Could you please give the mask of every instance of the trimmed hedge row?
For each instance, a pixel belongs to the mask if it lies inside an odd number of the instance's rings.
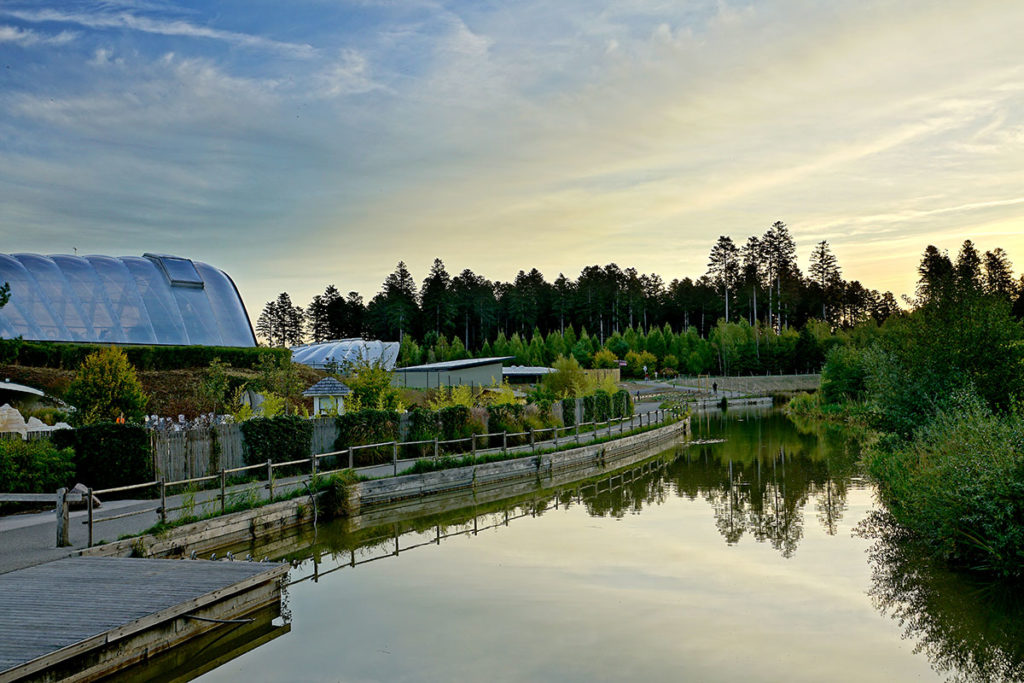
[[[311,452],[313,427],[310,421],[294,415],[283,415],[270,418],[255,418],[242,422],[240,426],[244,439],[244,458],[247,465],[264,464],[269,460],[273,462],[285,462],[309,458]]]
[[[78,481],[95,489],[123,486],[149,481],[154,477],[149,435],[144,428],[138,425],[103,422],[72,429],[55,430],[51,435],[52,442],[60,449],[71,448],[74,452],[75,477]]]
[[[126,353],[129,361],[138,370],[166,370],[193,367],[207,367],[215,357],[235,368],[256,369],[264,357],[271,357],[278,363],[290,359],[290,349],[258,347],[250,348],[206,346],[121,345],[121,349]],[[62,369],[77,369],[88,355],[106,347],[105,345],[9,340],[2,340],[0,344],[0,361],[32,367],[44,367]]]

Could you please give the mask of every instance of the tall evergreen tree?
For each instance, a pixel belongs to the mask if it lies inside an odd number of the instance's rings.
[[[730,237],[724,235],[719,237],[709,256],[708,271],[708,277],[723,294],[725,317],[727,322],[730,318],[729,306],[730,302],[730,293],[739,277],[740,272],[739,251]]]
[[[809,276],[821,290],[822,302],[821,307],[823,320],[829,320],[827,305],[841,284],[841,271],[836,257],[832,252],[826,240],[822,240],[816,245],[811,254]]]
[[[456,303],[453,295],[451,278],[440,259],[436,257],[427,277],[423,282],[421,290],[421,303],[422,317],[425,329],[432,329],[438,334],[450,334],[454,329],[454,320],[456,313]]]

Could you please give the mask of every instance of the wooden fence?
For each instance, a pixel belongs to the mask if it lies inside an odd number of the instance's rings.
[[[169,481],[194,478],[216,473],[221,469],[229,469],[244,466],[244,438],[239,424],[221,424],[214,427],[175,432],[151,432],[151,441],[154,472],[154,478]],[[326,453],[334,450],[334,443],[338,433],[334,418],[314,418],[311,451],[310,455]],[[210,431],[216,432],[216,441],[219,446],[219,455],[214,455],[214,438]]]

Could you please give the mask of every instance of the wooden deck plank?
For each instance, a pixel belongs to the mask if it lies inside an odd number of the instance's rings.
[[[93,557],[74,557],[0,575],[0,674],[43,657],[79,650],[95,639],[108,642],[181,614],[230,594],[275,578],[288,570],[286,566],[237,561],[225,562]]]

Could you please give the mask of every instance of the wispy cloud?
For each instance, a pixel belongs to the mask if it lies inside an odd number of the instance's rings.
[[[161,35],[216,40],[242,47],[272,50],[298,57],[309,57],[316,52],[309,44],[280,41],[262,36],[213,28],[175,19],[171,20],[157,19],[126,12],[75,13],[49,9],[39,10],[7,10],[2,12],[23,22],[38,23],[66,23],[94,29],[123,29]]]
[[[74,40],[78,34],[70,31],[62,31],[56,34],[48,34],[8,25],[0,25],[0,43],[10,43],[25,47],[38,45],[57,46],[66,44]]]

